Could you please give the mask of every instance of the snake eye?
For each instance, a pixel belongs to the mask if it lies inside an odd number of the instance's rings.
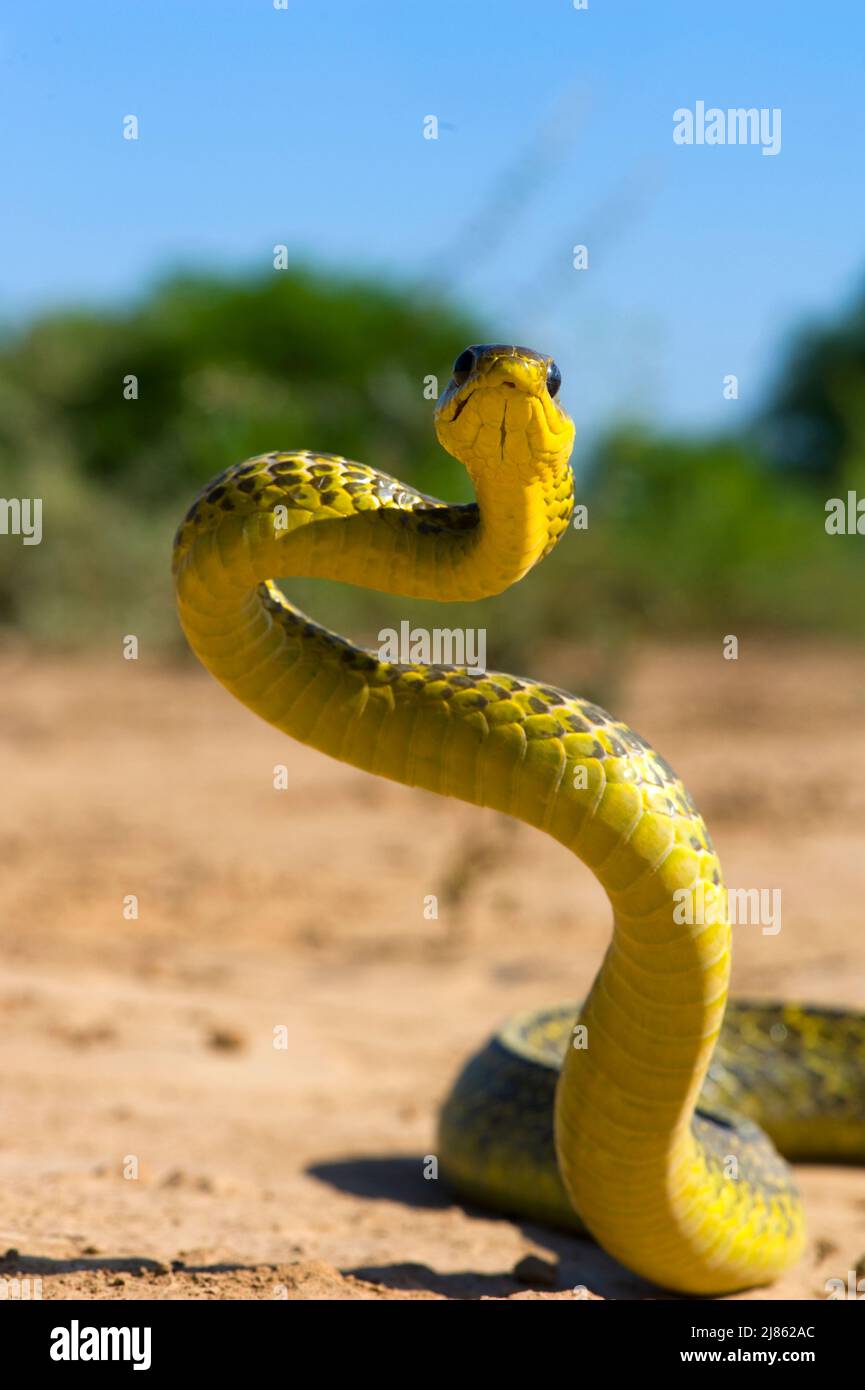
[[[554,398],[557,394],[561,386],[562,379],[560,370],[555,362],[551,362],[547,371],[546,384],[550,397]]]
[[[466,348],[457,358],[454,362],[452,372],[453,378],[457,385],[462,385],[468,377],[475,364],[475,355],[471,348]]]

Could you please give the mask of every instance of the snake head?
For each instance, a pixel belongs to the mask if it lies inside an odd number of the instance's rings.
[[[435,421],[437,436],[444,448],[466,466],[473,477],[509,465],[516,468],[522,480],[527,482],[539,472],[565,466],[574,443],[574,425],[557,400],[562,377],[553,359],[524,347],[497,344],[468,346],[456,359],[450,380],[436,406]]]

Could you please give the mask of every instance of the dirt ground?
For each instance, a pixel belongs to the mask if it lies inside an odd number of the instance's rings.
[[[588,1242],[465,1209],[423,1174],[438,1105],[460,1063],[509,1013],[585,992],[609,935],[608,906],[590,875],[553,841],[502,817],[375,780],[290,743],[244,710],[202,672],[119,660],[48,659],[19,651],[0,660],[2,928],[0,1194],[0,1280],[28,1279],[44,1298],[573,1299],[576,1285],[604,1298],[658,1296]],[[707,817],[731,884],[781,887],[783,930],[735,929],[734,989],[742,994],[791,996],[865,1009],[865,944],[861,923],[865,860],[865,657],[855,652],[749,641],[731,663],[715,647],[636,653],[614,704],[678,768]],[[743,1297],[825,1298],[827,1279],[865,1271],[865,1169],[801,1168],[812,1238],[806,1260],[773,1289]],[[583,655],[557,652],[537,675],[579,690]],[[424,919],[425,895],[439,895],[439,920]],[[273,789],[273,767],[287,765],[288,789]],[[138,920],[124,917],[124,899],[137,895]]]

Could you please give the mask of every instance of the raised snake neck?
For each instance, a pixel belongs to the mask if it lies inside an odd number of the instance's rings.
[[[800,1256],[804,1238],[802,1210],[787,1169],[762,1135],[694,1117],[696,1100],[721,1027],[730,971],[730,929],[726,918],[700,926],[697,893],[723,889],[719,863],[694,803],[668,764],[638,735],[595,706],[557,689],[501,674],[383,662],[304,617],[275,588],[271,577],[324,577],[411,597],[466,601],[500,593],[551,550],[568,525],[572,506],[572,423],[556,400],[556,370],[550,359],[523,348],[484,345],[463,352],[435,413],[439,441],[468,468],[478,504],[449,506],[359,463],[309,452],[271,453],[227,470],[204,488],[178,528],[174,562],[180,620],[190,645],[207,669],[245,705],[291,737],[369,772],[505,812],[552,834],[588,865],[608,893],[615,917],[612,941],[580,1018],[584,1045],[568,1047],[556,1094],[555,1123],[559,1171],[570,1201],[599,1243],[631,1269],[667,1287],[689,1293],[717,1293],[768,1281]],[[681,890],[694,897],[696,925],[682,924]]]

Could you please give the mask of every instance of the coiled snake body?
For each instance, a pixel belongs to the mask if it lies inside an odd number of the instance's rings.
[[[681,781],[645,740],[596,706],[551,687],[501,674],[385,662],[307,619],[273,586],[272,577],[319,576],[407,596],[466,601],[502,592],[549,552],[568,525],[572,507],[572,423],[558,403],[559,372],[550,359],[523,348],[482,345],[462,352],[435,411],[438,440],[470,471],[478,502],[448,506],[360,463],[308,452],[272,453],[228,469],[205,487],[178,528],[174,564],[180,621],[201,662],[244,704],[290,736],[369,772],[505,812],[544,830],[570,848],[596,875],[613,905],[613,939],[586,1003],[562,1007],[514,1020],[466,1067],[443,1108],[438,1149],[443,1173],[464,1195],[492,1206],[588,1231],[627,1267],[670,1289],[693,1294],[720,1293],[770,1281],[800,1256],[804,1241],[803,1210],[789,1171],[756,1119],[790,1157],[865,1159],[865,1108],[860,1083],[865,1026],[858,1016],[777,1005],[725,1005],[730,965],[730,928],[725,916],[700,924],[698,895],[723,889],[720,867],[703,821]]]

